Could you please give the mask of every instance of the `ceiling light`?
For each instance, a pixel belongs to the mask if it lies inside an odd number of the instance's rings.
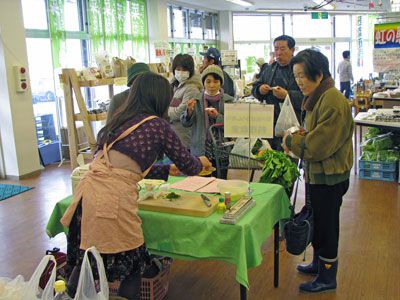
[[[321,8],[328,10],[333,10],[336,8],[333,5],[329,4],[323,4],[328,2],[327,1],[321,0],[312,0],[313,2],[317,4],[317,6],[323,5],[322,6]]]
[[[248,1],[240,0],[227,0],[225,1],[230,2],[238,5],[247,7],[251,6],[255,5],[254,4]]]

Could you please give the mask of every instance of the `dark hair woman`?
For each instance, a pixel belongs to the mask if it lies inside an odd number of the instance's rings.
[[[140,217],[138,215],[138,182],[144,178],[167,179],[169,174],[177,174],[179,170],[189,175],[197,175],[203,167],[209,168],[212,164],[204,157],[196,158],[189,153],[164,117],[166,116],[172,93],[168,80],[150,71],[138,76],[131,88],[129,96],[123,105],[111,118],[98,135],[98,151],[88,171],[77,186],[72,203],[61,220],[64,226],[69,226],[68,243],[68,264],[75,267],[70,277],[68,290],[74,295],[85,248],[95,246],[102,256],[108,281],[122,281],[117,295],[130,299],[140,299],[140,290],[141,274],[148,259],[148,253],[145,246]],[[154,164],[158,156],[164,152],[176,164],[170,165],[158,165]]]
[[[203,71],[202,75],[203,91],[188,102],[187,110],[185,110],[181,117],[182,124],[186,127],[191,127],[191,140],[190,149],[192,154],[197,155],[206,155],[210,160],[214,159],[213,149],[210,136],[208,134],[209,125],[210,126],[216,123],[223,123],[224,119],[224,104],[227,102],[233,102],[233,97],[230,96],[224,93],[223,89],[221,88],[224,82],[224,77],[222,69],[216,65],[210,65]],[[226,178],[226,172],[221,176]]]
[[[314,280],[300,285],[300,291],[314,293],[335,290],[337,285],[336,278],[338,263],[339,215],[343,197],[348,190],[350,171],[353,164],[352,137],[354,125],[348,100],[334,87],[334,82],[329,71],[328,59],[318,51],[307,49],[300,52],[292,59],[293,71],[297,84],[305,97],[302,104],[302,109],[305,114],[304,129],[294,134],[285,133],[283,140],[284,151],[291,151],[299,157],[304,146],[304,164],[306,188],[314,214],[314,236],[312,242],[314,253],[312,262],[308,265],[299,265],[296,270],[311,275],[316,275]]]
[[[182,126],[180,119],[181,114],[186,110],[188,101],[199,93],[202,87],[199,76],[195,75],[194,62],[192,56],[185,54],[177,54],[173,61],[172,68],[174,76],[171,83],[174,92],[172,101],[168,110],[168,115],[172,125],[185,146],[189,149],[190,147],[190,130]]]

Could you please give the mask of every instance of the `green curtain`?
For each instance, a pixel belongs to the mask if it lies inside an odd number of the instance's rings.
[[[66,51],[66,34],[64,20],[64,0],[48,0],[48,11],[51,43],[52,51],[52,55],[53,67],[57,68],[61,67],[60,58]]]
[[[94,54],[102,50],[106,51],[111,55],[119,55],[123,52],[124,44],[128,39],[128,35],[125,31],[126,16],[127,8],[127,0],[89,0],[88,10],[90,39],[92,44],[92,50]]]
[[[133,57],[140,61],[148,61],[148,38],[147,21],[147,17],[146,0],[130,0],[130,9],[131,29],[133,49]]]

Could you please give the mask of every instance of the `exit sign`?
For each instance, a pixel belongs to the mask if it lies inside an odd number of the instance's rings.
[[[328,13],[326,12],[313,12],[311,13],[312,19],[328,19]]]

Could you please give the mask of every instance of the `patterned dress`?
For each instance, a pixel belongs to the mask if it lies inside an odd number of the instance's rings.
[[[142,171],[150,167],[153,163],[160,155],[165,154],[175,163],[179,170],[188,175],[195,175],[199,173],[202,167],[201,162],[196,158],[191,155],[181,141],[168,122],[160,118],[156,118],[146,122],[139,127],[132,133],[124,139],[115,143],[112,149],[120,152],[128,156],[133,160],[138,163]],[[138,248],[114,254],[102,254],[108,282],[112,282],[116,280],[124,280],[126,276],[140,272],[141,274],[148,263],[150,264],[149,254],[145,246],[144,244]],[[68,244],[68,264],[71,266],[80,266],[82,262],[84,251],[79,248],[81,239],[81,231],[82,207],[80,202],[71,221],[67,238]],[[169,165],[155,165],[151,169],[146,178],[162,179],[167,180],[169,172]],[[109,139],[108,144],[118,137],[125,130],[149,116],[150,115],[141,115],[129,121],[118,129],[113,136]],[[94,270],[96,269],[94,260],[92,266]]]

